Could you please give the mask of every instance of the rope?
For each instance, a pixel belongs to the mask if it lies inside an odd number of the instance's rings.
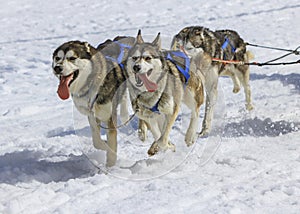
[[[300,53],[298,50],[300,47],[299,45],[295,50],[281,48],[266,46],[258,45],[256,44],[246,43],[246,45],[256,47],[262,48],[275,50],[284,51],[292,53],[296,55],[299,55]]]
[[[217,58],[212,58],[212,61],[217,62],[223,63],[226,64],[234,64],[241,65],[245,65],[246,63],[242,61],[232,60],[224,60]]]
[[[247,45],[262,48],[276,50],[290,52],[281,56],[262,63],[258,62],[247,62],[235,60],[224,60],[217,58],[213,58],[212,61],[219,62],[225,64],[247,65],[266,66],[266,65],[270,66],[283,65],[289,65],[296,64],[300,63],[300,60],[288,62],[282,62],[274,63],[274,62],[284,58],[292,54],[299,55],[300,53],[298,50],[300,47],[299,45],[295,50],[281,48],[265,46],[248,43],[245,44]]]
[[[213,58],[212,61],[216,62],[225,63],[223,64],[228,64],[245,65],[250,65],[261,66],[265,66],[269,65],[267,66],[284,65],[289,65],[296,64],[300,63],[300,60],[289,62],[269,63],[276,60],[274,60],[262,63],[257,62],[253,62],[247,63],[243,61],[231,60],[224,60],[216,58]]]
[[[251,65],[264,66],[268,65],[271,66],[282,65],[286,65],[299,64],[300,62],[300,60],[296,60],[298,61],[287,62],[271,63],[260,63],[256,62],[246,63],[243,64],[247,65]]]

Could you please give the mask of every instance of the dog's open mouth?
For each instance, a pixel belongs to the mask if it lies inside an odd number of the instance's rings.
[[[149,77],[152,73],[152,69],[150,70],[146,73],[139,73],[135,74],[136,84],[137,87],[141,87],[141,86],[145,85],[146,89],[150,92],[152,92],[156,91],[158,87],[157,84],[150,80]]]
[[[74,72],[67,76],[61,76],[60,79],[60,83],[58,87],[58,91],[57,92],[59,96],[62,100],[68,99],[70,97],[70,93],[69,88],[70,86],[78,76],[79,72],[79,70],[74,71]]]
[[[142,80],[139,76],[144,74],[135,74],[136,82],[136,86],[139,87],[143,86],[144,84]],[[152,73],[152,69],[150,69],[147,73],[147,75],[146,73],[148,80],[149,78],[149,77]]]
[[[69,88],[71,84],[75,81],[78,76],[79,72],[79,70],[75,70],[75,72],[73,72],[73,77],[68,85]],[[72,74],[71,73],[71,75],[72,75]]]

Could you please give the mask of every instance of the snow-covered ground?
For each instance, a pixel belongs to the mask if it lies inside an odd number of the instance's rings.
[[[263,0],[243,1],[218,0],[214,1],[171,0],[158,2],[151,0],[126,1],[108,0],[99,1],[59,0],[46,1],[30,0],[2,1],[0,12],[0,94],[1,98],[0,111],[0,213],[300,213],[300,65],[259,67],[251,67],[251,83],[255,110],[249,113],[244,110],[244,93],[232,94],[232,81],[228,78],[221,78],[218,103],[213,131],[209,137],[199,140],[193,148],[185,148],[182,137],[187,116],[183,110],[170,138],[177,146],[176,153],[168,152],[149,159],[146,154],[152,139],[145,143],[139,142],[135,130],[136,120],[119,131],[119,160],[116,166],[108,170],[93,166],[101,161],[101,153],[92,149],[86,120],[73,109],[72,100],[61,101],[56,94],[58,82],[51,70],[51,59],[53,50],[64,42],[75,39],[87,41],[94,45],[119,35],[135,36],[139,28],[151,39],[160,31],[164,40],[164,46],[168,47],[173,35],[187,25],[201,25],[214,29],[235,29],[248,42],[252,43],[293,49],[300,45],[299,35],[300,5],[298,0],[281,0],[267,1]],[[260,62],[280,56],[283,52],[248,47],[256,56],[255,60]],[[298,55],[285,60],[298,60]]]

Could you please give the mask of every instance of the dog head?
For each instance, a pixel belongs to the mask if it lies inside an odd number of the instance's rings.
[[[187,27],[183,29],[180,32],[174,36],[171,44],[171,50],[175,50],[175,51],[179,50],[184,51],[183,48],[184,45],[186,41],[188,35],[191,29],[191,27]]]
[[[145,43],[141,35],[140,29],[136,38],[136,42],[129,52],[128,58],[126,64],[126,68],[128,77],[130,82],[133,86],[141,91],[145,91],[152,92],[156,91],[158,88],[157,84],[162,74],[163,70],[163,61],[162,63],[163,58],[161,52],[161,41],[159,33],[152,43]]]
[[[207,52],[211,54],[215,52],[214,47],[216,44],[215,37],[212,31],[211,31],[207,28],[199,26],[190,26],[192,27],[187,27],[181,30],[178,34],[174,36],[171,48],[174,50],[180,50],[184,52],[190,57],[194,57],[200,53]],[[209,50],[212,49],[214,50]]]
[[[54,75],[57,76],[60,82],[58,88],[58,94],[61,99],[68,99],[70,95],[70,91],[75,92],[80,89],[80,85],[82,85],[86,81],[92,70],[91,67],[91,59],[93,55],[98,51],[86,42],[74,41],[69,42],[65,43],[60,46],[54,51],[53,56],[53,60],[52,67]]]

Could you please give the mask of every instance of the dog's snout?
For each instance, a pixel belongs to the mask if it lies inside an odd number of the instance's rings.
[[[56,66],[55,65],[54,70],[56,74],[61,74],[61,73],[63,70],[61,66]]]
[[[135,72],[139,72],[141,70],[141,66],[139,64],[135,64],[133,67],[133,69]]]

